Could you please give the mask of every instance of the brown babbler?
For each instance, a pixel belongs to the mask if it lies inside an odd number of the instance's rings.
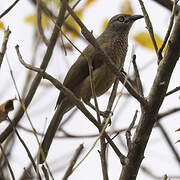
[[[119,69],[120,71],[123,67],[124,63],[128,45],[128,37],[129,31],[133,23],[138,19],[143,18],[143,15],[137,15],[119,14],[111,18],[104,32],[97,38],[97,42]],[[85,59],[83,55],[80,55],[76,61],[71,67],[68,72],[63,83],[63,85],[70,89],[79,99],[81,99],[88,104],[90,104],[90,100],[92,97],[92,93],[91,89],[90,80],[89,69],[87,59]],[[111,86],[115,80],[116,76],[114,74],[106,64],[103,59],[104,56],[90,44],[84,49],[83,53],[92,61],[94,82],[96,94],[98,96],[100,96],[106,92]],[[60,113],[59,118],[53,118],[49,125],[42,143],[41,147],[44,153],[40,155],[40,163],[43,163],[47,155],[56,131],[64,114],[71,109],[74,105],[61,91],[58,99],[56,107],[57,107]]]

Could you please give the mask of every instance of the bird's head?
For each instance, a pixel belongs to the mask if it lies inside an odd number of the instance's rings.
[[[135,15],[123,14],[119,14],[117,15],[112,17],[109,22],[105,30],[106,31],[122,32],[129,32],[130,29],[133,23],[137,20],[141,18],[143,18],[143,16],[141,15]]]

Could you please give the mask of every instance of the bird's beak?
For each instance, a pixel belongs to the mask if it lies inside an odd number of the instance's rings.
[[[130,18],[130,20],[135,21],[144,17],[145,16],[139,15],[132,15]]]

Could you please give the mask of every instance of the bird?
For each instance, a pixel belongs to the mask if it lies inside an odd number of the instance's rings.
[[[91,60],[92,64],[92,71],[94,80],[95,92],[97,97],[105,93],[111,86],[115,80],[116,76],[110,69],[107,65],[103,59],[105,57],[91,44],[89,44],[75,62],[70,68],[65,77],[63,84],[64,86],[72,91],[77,98],[82,99],[85,103],[90,105],[90,101],[92,97],[89,68],[87,59],[83,56],[85,55]],[[109,21],[107,26],[102,34],[96,39],[101,48],[102,48],[114,63],[119,70],[122,70],[128,48],[128,37],[129,31],[133,23],[137,20],[144,17],[141,15],[119,14],[112,17]],[[63,115],[75,106],[68,98],[63,92],[60,92],[56,105],[56,111],[60,112],[56,118],[55,114],[51,121],[45,134],[44,138],[40,147],[41,148],[40,159],[39,161],[41,165],[45,160],[47,156],[49,150],[57,129],[63,117]]]

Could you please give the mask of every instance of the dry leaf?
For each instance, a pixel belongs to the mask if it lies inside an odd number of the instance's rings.
[[[30,24],[34,26],[35,28],[37,25],[37,15],[35,14],[31,14],[26,17],[25,18],[25,22]],[[44,28],[48,27],[50,23],[49,19],[46,15],[42,14],[41,23],[42,23],[42,27]]]
[[[3,22],[1,20],[0,22],[0,29],[5,30],[5,27]]]
[[[13,101],[14,100],[16,99],[12,99],[10,100],[9,100],[4,103],[0,105],[0,122],[4,121],[4,119],[5,121],[7,117],[9,112],[13,110],[14,110]]]
[[[98,0],[87,0],[85,4],[84,3],[84,7],[86,7],[93,3],[94,2]]]
[[[121,13],[128,14],[133,14],[133,11],[130,0],[124,0],[121,6],[120,11]]]
[[[80,31],[80,27],[79,26],[71,16],[69,16],[66,21],[66,23],[73,27],[79,32]],[[69,33],[72,39],[73,39],[77,38],[77,34],[74,32],[66,28],[65,27],[64,25],[63,28],[64,33]],[[77,16],[81,19],[82,19],[82,17],[83,9],[79,9],[81,10],[75,11],[75,12]]]
[[[151,50],[154,50],[154,46],[152,42],[151,38],[148,32],[140,32],[136,34],[133,36],[133,37],[135,41],[144,47],[145,47]],[[158,35],[158,34],[154,33],[154,36],[158,47],[159,49],[162,44],[163,42],[162,38]],[[165,46],[164,51],[166,48]]]

